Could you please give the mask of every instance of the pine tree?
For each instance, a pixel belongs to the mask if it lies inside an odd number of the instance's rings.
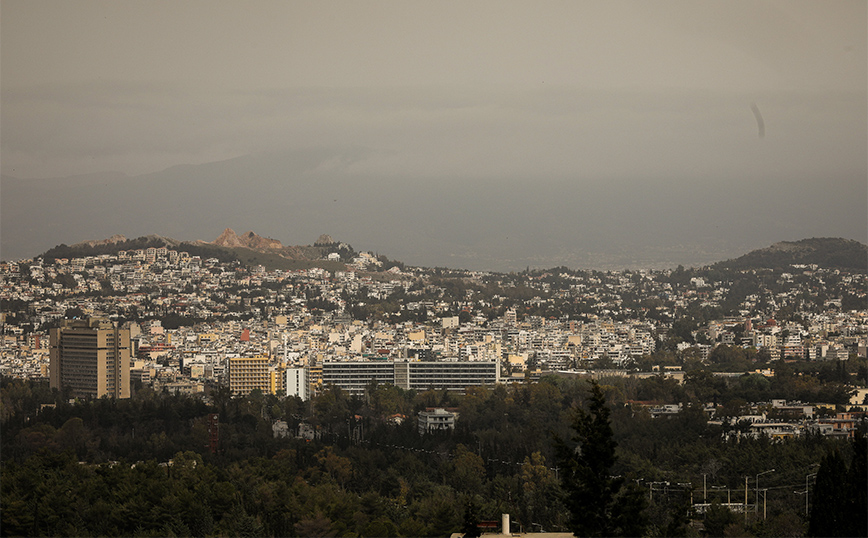
[[[624,478],[611,476],[612,469],[617,459],[615,452],[617,444],[614,440],[609,418],[610,412],[606,405],[602,390],[597,383],[592,383],[591,392],[588,402],[588,411],[577,407],[571,423],[574,433],[571,444],[555,439],[563,471],[562,483],[566,496],[566,504],[571,513],[569,530],[578,536],[641,536],[646,526],[643,512],[646,505],[643,493],[626,482]]]

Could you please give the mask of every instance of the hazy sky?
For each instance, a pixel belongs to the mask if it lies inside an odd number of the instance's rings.
[[[601,1],[320,2],[282,1],[54,2],[3,0],[0,4],[0,165],[5,176],[41,178],[110,171],[134,175],[155,172],[176,164],[200,164],[257,152],[321,148],[364,148],[360,158],[337,159],[322,166],[369,181],[428,178],[610,181],[705,183],[734,180],[776,183],[783,189],[808,182],[823,182],[840,195],[865,198],[868,169],[868,18],[865,1]],[[866,228],[863,212],[851,229]],[[753,104],[765,125],[761,138]]]
[[[134,174],[156,171],[175,164],[206,162],[263,150],[315,146],[360,145],[382,151],[378,159],[357,165],[375,173],[412,174],[421,167],[427,173],[495,175],[509,172],[593,176],[703,174],[696,167],[735,167],[775,174],[783,170],[865,169],[866,80],[866,2],[663,1],[659,2],[244,2],[2,1],[2,172],[17,177],[50,177],[111,170]],[[759,141],[750,103],[756,102],[766,124],[766,138]]]

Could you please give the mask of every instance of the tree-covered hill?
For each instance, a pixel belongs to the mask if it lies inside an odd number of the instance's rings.
[[[96,241],[79,243],[72,245],[60,244],[48,250],[40,256],[45,261],[50,263],[56,259],[118,254],[119,251],[166,247],[175,249],[181,242],[156,235],[149,235],[132,239],[120,238],[115,241]]]
[[[738,258],[717,263],[713,267],[717,269],[730,269],[737,270],[766,268],[771,269],[784,269],[793,265],[815,265],[830,269],[837,269],[862,273],[868,272],[868,246],[857,241],[840,238],[811,238],[793,242],[780,242],[766,248],[753,251]]]
[[[356,254],[349,246],[344,244],[284,247],[280,249],[257,249],[241,246],[229,247],[203,241],[181,241],[156,235],[149,235],[132,239],[128,239],[118,236],[113,240],[83,242],[72,245],[61,244],[50,249],[40,256],[45,261],[50,263],[59,258],[71,258],[106,255],[114,255],[121,251],[125,251],[164,247],[204,258],[215,258],[224,263],[236,261],[245,266],[254,266],[261,265],[270,270],[277,269],[285,270],[308,269],[314,267],[319,267],[332,271],[346,269],[342,262],[328,261],[323,259],[330,251],[338,252],[344,258],[350,258]]]

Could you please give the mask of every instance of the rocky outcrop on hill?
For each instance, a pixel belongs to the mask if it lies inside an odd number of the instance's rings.
[[[284,247],[279,240],[269,238],[265,238],[251,231],[249,231],[240,237],[240,238],[247,247],[253,249],[280,249]]]
[[[333,245],[337,243],[330,235],[326,234],[321,234],[314,244],[314,246],[321,247],[325,247]]]
[[[223,233],[212,243],[219,246],[231,248],[248,248],[256,250],[279,249],[284,247],[279,240],[261,237],[253,231],[249,231],[239,237],[231,228],[226,228]]]
[[[242,247],[244,246],[240,239],[234,231],[230,228],[226,228],[221,234],[218,238],[213,241],[213,244],[220,246],[231,248]]]

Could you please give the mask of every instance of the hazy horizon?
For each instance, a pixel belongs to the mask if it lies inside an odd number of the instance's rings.
[[[340,152],[318,151],[266,153],[200,165],[178,166],[147,175],[96,174],[69,178],[37,180],[4,179],[2,206],[3,259],[30,257],[59,244],[105,239],[116,233],[130,238],[155,234],[179,240],[214,240],[227,226],[240,233],[250,230],[288,245],[312,244],[320,234],[414,265],[505,271],[560,266],[588,269],[660,269],[679,265],[696,266],[732,258],[779,241],[792,241],[813,237],[840,237],[859,240],[859,228],[846,233],[849,216],[862,210],[862,199],[825,195],[823,183],[791,183],[783,190],[745,180],[693,185],[683,181],[663,186],[616,179],[592,184],[553,179],[542,185],[519,178],[485,178],[468,183],[460,178],[428,178],[424,181],[381,180],[342,171],[367,155],[361,147]],[[740,198],[737,206],[718,203],[732,195]],[[104,205],[105,197],[124,201],[117,205]],[[786,210],[772,214],[768,207],[781,207]],[[55,219],[42,219],[44,213],[54,214]],[[376,179],[378,189],[367,186]],[[824,222],[822,229],[811,223]]]
[[[286,244],[310,244],[322,233],[412,264],[503,270],[562,265],[607,268],[703,264],[737,256],[782,240],[837,236],[868,243],[868,7],[862,2],[554,2],[341,3],[297,2],[41,2],[1,0],[0,7],[1,258],[30,257],[53,246],[123,234],[213,240],[226,227],[272,237]]]

